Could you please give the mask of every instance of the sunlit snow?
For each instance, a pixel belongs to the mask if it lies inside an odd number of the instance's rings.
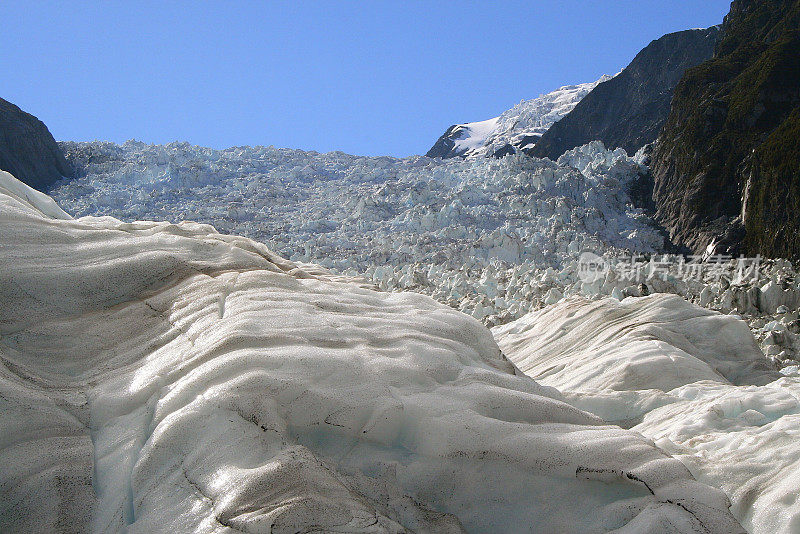
[[[456,125],[452,133],[454,142],[453,153],[468,158],[474,158],[491,156],[507,145],[511,145],[520,150],[529,148],[556,122],[565,116],[590,92],[599,84],[613,78],[605,74],[595,82],[564,86],[533,99],[523,100],[497,117],[487,120]]]

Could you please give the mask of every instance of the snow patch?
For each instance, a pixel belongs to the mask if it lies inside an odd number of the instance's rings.
[[[452,133],[459,135],[454,141],[454,148],[457,153],[465,153],[473,151],[484,145],[486,141],[496,130],[499,117],[483,121],[463,124],[457,126],[457,130]]]
[[[614,77],[605,75],[594,82],[563,86],[551,92],[529,100],[523,100],[497,117],[488,120],[457,125],[451,133],[454,141],[453,153],[468,158],[475,158],[491,156],[508,145],[514,146],[516,151],[529,148],[556,122],[565,116],[590,92],[599,84]]]

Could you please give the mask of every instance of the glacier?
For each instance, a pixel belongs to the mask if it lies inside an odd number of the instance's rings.
[[[674,273],[668,277],[643,274],[633,281],[610,274],[595,284],[584,284],[576,275],[576,261],[583,250],[611,256],[654,255],[664,253],[664,236],[648,214],[631,199],[631,190],[641,185],[647,171],[644,151],[629,157],[622,149],[611,151],[596,141],[563,154],[556,163],[513,154],[499,159],[452,159],[365,157],[336,153],[323,154],[270,147],[238,147],[216,150],[179,143],[152,145],[132,141],[121,145],[100,142],[60,144],[81,177],[60,183],[50,192],[59,204],[75,215],[108,215],[125,220],[194,220],[211,224],[223,232],[238,234],[266,243],[271,250],[298,263],[316,263],[348,276],[364,276],[380,289],[421,291],[490,325],[502,324],[568,296],[625,296],[642,294],[642,290],[678,294],[708,309],[743,315],[775,365],[795,365],[800,351],[800,330],[795,313],[800,302],[800,279],[790,262],[763,260],[758,278],[741,282],[704,276],[700,280]],[[782,305],[791,313],[777,314]]]
[[[220,151],[178,143],[158,146],[131,141],[122,145],[95,143],[61,143],[81,177],[60,183],[50,193],[63,208],[76,215],[109,215],[124,220],[193,220],[213,224],[221,231],[242,235],[267,244],[275,252],[296,262],[313,262],[349,275],[365,275],[385,290],[405,276],[404,285],[422,281],[423,291],[432,295],[451,283],[460,270],[468,279],[485,270],[528,263],[537,269],[562,269],[583,248],[606,250],[628,249],[654,253],[663,249],[663,236],[644,211],[632,203],[628,189],[647,171],[638,156],[630,157],[621,150],[609,151],[598,142],[574,149],[555,162],[516,155],[500,159],[444,160],[416,157],[402,159],[352,156],[341,153],[325,154],[267,147],[239,147]],[[537,300],[520,300],[514,317],[535,308]],[[449,289],[444,296],[458,307],[467,296]],[[485,301],[486,316],[498,314],[501,308]],[[410,265],[416,275],[397,274]],[[464,303],[473,314],[476,304],[473,299]]]
[[[557,266],[566,255],[586,243],[655,252],[663,246],[663,237],[642,210],[633,206],[626,189],[646,169],[622,150],[608,151],[599,142],[575,149],[555,162],[516,155],[500,159],[442,161],[423,157],[396,158],[353,156],[337,152],[324,154],[268,147],[238,147],[220,151],[181,143],[155,146],[133,141],[120,146],[109,143],[61,143],[81,177],[64,181],[49,192],[61,206],[76,215],[111,215],[126,220],[147,219],[195,220],[215,224],[222,231],[239,234],[266,243],[277,252],[295,261],[314,261],[339,270],[420,261],[457,266],[476,261],[485,265],[494,258],[513,264],[528,256]]]
[[[570,404],[568,396],[527,376],[504,357],[490,332],[476,320],[420,294],[374,291],[367,282],[281,258],[256,240],[218,233],[210,224],[122,221],[109,216],[69,218],[6,173],[0,172],[0,302],[0,523],[3,531],[338,532],[743,532],[721,491],[694,480],[685,466],[635,431],[622,429]]]
[[[770,357],[792,364],[800,349],[799,329],[788,320],[778,325],[777,309],[783,305],[794,312],[800,302],[800,280],[790,263],[764,261],[758,281],[725,284],[712,278],[642,276],[632,282],[610,276],[594,285],[582,283],[576,276],[576,260],[583,249],[610,255],[654,255],[664,253],[664,236],[644,209],[635,205],[630,193],[647,171],[643,152],[629,156],[619,149],[610,151],[597,141],[567,152],[556,162],[513,155],[498,159],[449,160],[352,156],[341,153],[324,154],[269,147],[236,147],[220,151],[181,143],[155,146],[133,141],[120,145],[96,142],[60,144],[81,176],[59,184],[50,193],[67,211],[76,215],[108,215],[124,220],[193,220],[213,224],[219,231],[241,235],[263,242],[280,255],[300,263],[317,263],[342,274],[364,276],[383,290],[410,290],[425,293],[490,325],[507,322],[567,296],[639,295],[642,283],[649,292],[673,292],[712,310],[740,313],[752,327]]]
[[[800,479],[795,475],[800,467],[800,376],[796,365],[778,372],[768,363],[743,319],[703,309],[676,295],[657,294],[638,298],[590,300],[584,297],[573,297],[492,330],[499,345],[509,359],[540,384],[558,388],[567,403],[651,438],[658,446],[683,461],[698,480],[723,489],[731,499],[734,514],[748,531],[791,534],[800,529]]]
[[[244,147],[216,150],[179,143],[152,145],[131,141],[120,146],[110,143],[61,143],[81,176],[60,183],[50,192],[60,205],[83,221],[168,234],[179,228],[222,237],[211,226],[258,241],[257,250],[286,267],[287,276],[354,286],[360,291],[409,300],[409,291],[424,294],[491,327],[502,353],[479,358],[522,379],[529,373],[538,395],[570,406],[597,425],[618,425],[639,434],[680,461],[698,481],[725,491],[736,517],[748,531],[793,532],[799,516],[791,496],[799,490],[792,474],[799,462],[794,430],[800,345],[800,277],[789,260],[763,260],[752,279],[641,271],[631,280],[612,269],[591,283],[577,276],[578,255],[587,250],[609,257],[637,255],[666,261],[663,235],[644,209],[635,204],[630,191],[646,176],[645,152],[630,155],[593,142],[565,153],[557,162],[517,155],[494,158],[453,159],[365,157],[264,147]],[[377,498],[373,488],[375,469],[349,464],[331,468],[345,484],[381,516],[413,530],[424,530],[510,531],[531,517],[515,516],[506,523],[481,523],[477,516],[511,514],[507,508],[479,509],[471,520],[420,486],[395,480]],[[581,475],[604,480],[632,476],[629,471],[581,466]],[[326,467],[335,455],[319,444],[300,443]],[[62,218],[61,209],[45,196],[36,197],[40,211]],[[667,528],[640,514],[623,528]],[[217,316],[233,302],[227,289],[218,289]],[[502,506],[531,507],[530,503],[504,496]],[[169,225],[140,219],[200,221]],[[433,344],[451,346],[455,339],[447,334]],[[36,196],[9,186],[19,200]],[[116,481],[116,500],[130,508]],[[587,522],[574,531],[606,528]],[[112,461],[133,462],[116,451]],[[737,259],[729,259],[726,268],[735,273]],[[128,510],[121,521],[137,515]],[[375,342],[365,334],[367,348]]]

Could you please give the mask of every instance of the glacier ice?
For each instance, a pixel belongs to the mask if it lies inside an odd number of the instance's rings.
[[[800,467],[800,379],[796,366],[777,373],[770,366],[744,322],[736,317],[706,310],[673,295],[656,294],[640,298],[590,300],[576,296],[492,330],[500,346],[509,359],[543,385],[558,387],[567,402],[617,424],[636,430],[684,462],[697,479],[723,489],[731,499],[734,514],[750,532],[794,533],[800,525],[800,506],[796,497],[800,491],[797,471]]]
[[[560,400],[612,423],[637,430],[680,459],[700,481],[726,490],[738,519],[752,531],[793,532],[800,517],[792,499],[798,488],[792,473],[799,464],[793,428],[797,414],[797,356],[800,352],[800,279],[790,261],[764,259],[758,280],[642,274],[626,280],[612,270],[592,284],[576,277],[576,257],[584,249],[606,254],[662,252],[662,237],[645,213],[633,206],[627,190],[643,173],[642,156],[606,150],[599,141],[574,149],[554,162],[517,156],[455,160],[372,158],[259,147],[242,147],[219,151],[177,143],[158,147],[130,141],[122,146],[96,143],[63,143],[83,175],[54,189],[53,196],[81,221],[153,233],[188,232],[192,238],[213,230],[203,224],[122,223],[114,219],[196,219],[262,241],[291,260],[270,259],[286,265],[290,276],[336,284],[355,283],[390,291],[420,291],[491,326],[523,319],[494,330],[506,355],[543,385],[556,387],[538,395]],[[436,532],[453,522],[469,530],[485,528],[426,495],[422,511],[399,502],[418,490],[395,481],[380,497],[393,503],[383,516],[408,527],[408,515],[398,516],[395,507],[412,510],[417,526],[436,516]],[[374,473],[360,465],[338,473],[361,498],[373,499]],[[329,451],[302,443],[323,465],[331,459]],[[55,293],[82,289],[77,278],[51,288]],[[58,417],[65,429],[81,423],[50,411],[41,424]],[[625,527],[633,530],[650,516],[641,513]],[[632,299],[650,293],[673,293],[683,298],[660,295]],[[229,299],[222,297],[217,305],[224,313]],[[74,451],[88,445],[77,439]]]
[[[518,156],[495,159],[441,161],[427,158],[360,157],[339,153],[325,154],[267,147],[238,147],[220,151],[178,143],[158,146],[132,142],[121,145],[97,143],[61,143],[81,177],[64,182],[50,193],[72,215],[110,215],[125,220],[194,220],[213,224],[223,231],[243,235],[268,244],[273,250],[295,261],[312,261],[342,271],[352,267],[362,273],[368,266],[403,265],[416,261],[459,267],[470,262],[485,265],[493,259],[515,264],[525,257],[556,266],[583,244],[655,252],[663,246],[663,237],[641,210],[633,206],[626,190],[645,169],[622,150],[608,151],[599,142],[577,148],[555,162]]]
[[[746,323],[742,320],[693,305],[678,295],[657,294],[642,298],[604,299],[587,302],[585,298],[572,297],[493,330],[496,338],[502,340],[501,347],[522,371],[543,383],[564,391],[630,391],[658,389],[668,391],[689,383],[705,380],[741,383],[767,383],[779,377],[761,352]]]
[[[37,210],[43,214],[55,219],[69,219],[72,217],[61,209],[55,201],[49,196],[36,190],[24,183],[14,178],[10,173],[0,170],[0,190],[3,194]]]
[[[792,365],[800,351],[796,313],[800,298],[800,280],[789,261],[764,262],[760,282],[719,281],[707,276],[697,280],[684,276],[664,277],[643,275],[633,281],[611,275],[597,284],[583,284],[576,276],[576,260],[583,249],[612,255],[624,253],[651,254],[663,251],[663,237],[646,213],[632,205],[629,191],[645,172],[643,151],[630,158],[621,150],[608,151],[598,141],[573,149],[554,162],[517,156],[494,159],[451,160],[376,158],[263,147],[237,147],[221,151],[179,143],[157,146],[132,141],[123,145],[96,143],[61,143],[81,177],[61,184],[51,192],[61,205],[75,215],[109,215],[126,220],[196,220],[264,242],[279,254],[299,263],[319,263],[342,274],[363,275],[381,289],[421,291],[490,325],[502,324],[555,301],[556,296],[638,296],[641,290],[679,294],[710,309],[741,314],[754,328],[763,347],[774,361]],[[771,334],[761,328],[772,320],[780,320],[788,329]],[[788,313],[776,316],[779,306],[786,306]]]
[[[610,276],[598,285],[582,284],[575,273],[577,255],[585,249],[612,255],[628,251],[646,255],[663,250],[663,238],[646,213],[633,206],[628,191],[644,173],[642,152],[629,158],[622,150],[608,151],[597,141],[565,153],[556,163],[512,155],[501,159],[450,160],[373,158],[260,147],[238,147],[220,151],[178,143],[161,146],[132,142],[121,145],[98,143],[61,143],[81,178],[60,184],[51,194],[73,215],[109,215],[126,220],[198,220],[263,242],[280,254],[298,263],[317,262],[342,274],[363,275],[381,289],[421,291],[490,325],[504,323],[553,302],[556,296],[638,296],[641,290],[676,293],[712,310],[740,313],[755,328],[763,348],[773,359],[791,365],[800,352],[800,339],[791,323],[800,301],[800,280],[789,262],[764,262],[759,284],[679,277],[642,276],[633,281]],[[761,317],[784,321],[787,333],[762,331]],[[777,309],[783,305],[790,312],[777,317]]]
[[[663,237],[642,210],[633,206],[627,190],[646,168],[620,150],[608,151],[598,142],[574,149],[555,162],[513,155],[501,159],[439,160],[417,157],[403,159],[358,157],[339,153],[321,154],[285,149],[241,147],[220,151],[176,143],[159,147],[131,141],[121,146],[98,142],[61,144],[82,176],[57,186],[51,194],[73,215],[109,215],[125,220],[194,220],[213,224],[222,231],[253,237],[293,261],[318,263],[342,273],[364,274],[383,289],[418,286],[425,293],[443,292],[459,307],[462,299],[470,297],[449,286],[460,270],[470,285],[474,273],[527,263],[534,269],[562,268],[584,247],[602,250],[629,249],[655,253],[663,248]],[[520,300],[515,317],[535,307],[536,301]],[[493,303],[483,302],[489,317],[499,312]],[[464,305],[475,312],[474,298]]]
[[[9,174],[0,173],[0,302],[0,526],[13,532],[64,531],[221,532],[462,532],[742,532],[722,492],[693,480],[686,468],[636,432],[608,425],[599,418],[569,405],[559,392],[523,375],[503,357],[490,333],[477,321],[420,294],[377,292],[358,281],[283,259],[258,242],[217,232],[201,223],[126,222],[110,217],[53,218],[46,204],[26,201]]]

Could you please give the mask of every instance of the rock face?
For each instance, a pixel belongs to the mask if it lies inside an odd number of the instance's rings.
[[[64,176],[69,176],[73,173],[68,163],[45,124],[32,115],[28,114],[12,103],[0,98],[0,169],[9,172],[23,182],[43,192],[57,180]]]
[[[551,127],[528,153],[537,157],[548,157],[554,160],[566,151],[594,140],[602,140],[608,148],[622,147],[630,154],[656,139],[668,115],[673,91],[687,68],[697,65],[711,57],[719,34],[719,26],[706,29],[689,30],[668,34],[652,42],[640,52],[620,74],[596,87],[566,116]]]
[[[429,150],[426,154],[427,157],[436,158],[448,158],[455,157],[458,155],[455,150],[455,140],[458,136],[458,130],[464,125],[451,125]]]
[[[657,204],[657,218],[669,231],[672,239],[695,250],[797,257],[800,253],[800,181],[800,30],[800,3],[796,0],[742,0],[733,2],[723,25],[723,34],[713,59],[687,72],[676,89],[669,118],[659,139],[653,156],[654,198]]]

